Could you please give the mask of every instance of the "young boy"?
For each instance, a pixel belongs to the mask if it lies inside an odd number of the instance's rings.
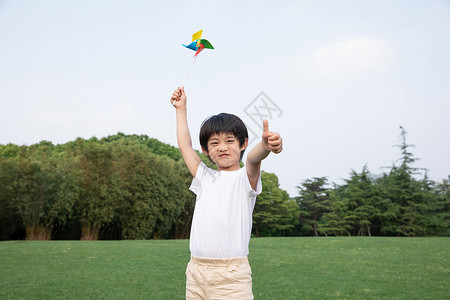
[[[268,156],[270,152],[278,153],[282,151],[282,140],[279,134],[268,130],[268,121],[264,119],[262,139],[248,154],[245,167],[241,168],[239,163],[248,144],[248,132],[243,122],[236,116],[224,113],[211,117],[202,123],[200,134],[200,143],[203,151],[217,166],[217,171],[207,168],[193,149],[187,121],[186,95],[183,88],[178,88],[174,92],[170,100],[176,111],[178,145],[187,167],[194,178],[189,189],[197,195],[191,228],[190,243],[191,258],[186,271],[186,299],[253,299],[251,272],[247,257],[252,225],[252,214],[257,196],[262,190],[260,173],[261,161]]]

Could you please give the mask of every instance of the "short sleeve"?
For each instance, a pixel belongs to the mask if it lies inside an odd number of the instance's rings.
[[[256,187],[256,190],[251,189],[250,191],[250,195],[254,197],[255,197],[261,193],[262,191],[261,174],[261,172],[259,172],[258,179]]]
[[[192,182],[189,188],[194,194],[199,195],[202,189],[201,179],[203,175],[205,168],[206,170],[206,165],[202,162],[200,162],[199,166],[198,166],[196,174],[192,181]]]

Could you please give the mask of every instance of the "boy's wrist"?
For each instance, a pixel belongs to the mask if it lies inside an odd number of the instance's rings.
[[[263,140],[265,139],[261,140],[261,143],[264,149],[265,150],[269,153],[271,152],[270,147],[268,143]]]
[[[176,112],[186,112],[187,110],[185,105],[181,106],[175,107]]]
[[[271,151],[266,149],[265,144],[264,146],[264,141],[260,141],[260,143],[255,146],[249,153],[248,159],[253,163],[261,162],[263,160],[269,155]]]

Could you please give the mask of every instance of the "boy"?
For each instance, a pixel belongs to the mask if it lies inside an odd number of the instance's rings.
[[[178,145],[187,167],[194,178],[189,189],[197,195],[191,228],[190,243],[191,258],[186,271],[186,299],[253,299],[251,273],[247,257],[252,225],[252,214],[257,195],[262,191],[260,173],[261,161],[268,156],[270,152],[278,153],[282,151],[282,140],[279,134],[268,130],[268,121],[264,119],[262,139],[248,154],[245,167],[241,168],[239,163],[248,144],[248,132],[243,122],[236,116],[229,114],[220,114],[212,117],[203,122],[200,132],[200,143],[203,151],[217,166],[217,171],[207,168],[193,149],[187,121],[186,96],[183,88],[178,88],[174,92],[170,100],[176,111]]]

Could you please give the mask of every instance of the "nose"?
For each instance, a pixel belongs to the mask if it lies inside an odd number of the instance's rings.
[[[225,151],[227,149],[227,145],[224,143],[220,143],[219,147],[219,151]]]

